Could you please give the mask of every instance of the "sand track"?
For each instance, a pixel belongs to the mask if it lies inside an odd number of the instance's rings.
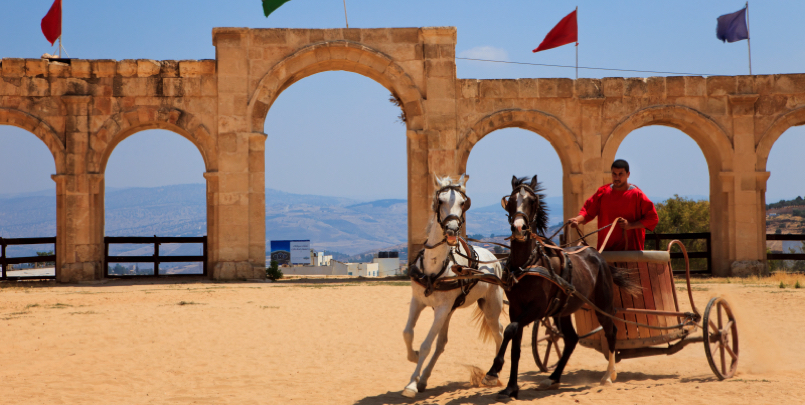
[[[496,389],[470,387],[466,364],[489,369],[494,345],[482,343],[470,323],[471,310],[460,310],[452,319],[449,343],[432,376],[429,389],[413,401],[399,395],[415,366],[406,360],[402,336],[411,290],[404,282],[366,282],[343,284],[324,282],[294,283],[130,282],[113,281],[102,285],[0,284],[0,389],[3,404],[249,404],[316,403],[398,404],[418,402],[432,404],[494,403]],[[521,402],[549,399],[551,404],[603,403],[702,404],[805,403],[805,356],[801,326],[805,304],[805,290],[730,284],[696,284],[694,296],[702,310],[711,296],[725,295],[738,314],[742,360],[736,378],[719,383],[709,370],[702,347],[695,343],[674,356],[627,360],[618,364],[619,378],[610,389],[596,385],[607,365],[600,354],[580,346],[569,363],[560,390],[545,393],[532,390],[545,375],[539,373],[526,347],[521,362]],[[433,311],[425,310],[417,326],[415,340],[418,346],[430,325]],[[501,378],[508,379],[508,359]]]

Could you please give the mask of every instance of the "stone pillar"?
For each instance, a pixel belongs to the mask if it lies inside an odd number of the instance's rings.
[[[208,235],[209,241],[211,277],[215,279],[252,279],[265,277],[265,219],[264,194],[264,164],[263,159],[264,135],[251,133],[248,120],[247,100],[243,95],[249,92],[248,30],[239,28],[215,30],[213,41],[216,48],[218,84],[218,172],[205,175],[208,180],[208,198],[212,200],[207,206],[214,212],[208,215]]]
[[[760,263],[765,262],[765,237],[758,231],[765,221],[765,214],[761,205],[763,189],[759,188],[758,176],[756,169],[757,158],[755,151],[754,105],[758,98],[758,94],[745,94],[743,95],[729,95],[729,101],[733,128],[734,162],[742,162],[733,166],[733,190],[728,208],[732,226],[731,233],[735,236],[730,257],[731,267],[738,262],[744,263],[749,262]],[[719,276],[732,275],[723,265],[719,265],[714,271],[714,275]]]
[[[409,130],[407,134],[407,146],[409,158],[409,259],[413,257],[421,248],[426,238],[425,229],[431,212],[430,201],[435,190],[434,183],[434,176],[458,176],[458,151],[455,53],[456,37],[456,29],[451,27],[422,28],[424,68],[425,95],[423,120],[424,130]]]
[[[611,162],[602,162],[603,137],[601,130],[603,126],[602,119],[602,107],[605,97],[595,97],[593,98],[579,99],[581,111],[580,118],[581,122],[579,126],[581,130],[583,163],[582,168],[581,179],[574,181],[582,183],[578,187],[581,194],[575,197],[577,207],[568,217],[577,215],[585,199],[593,195],[598,188],[603,184],[608,175]],[[591,222],[583,227],[582,233],[590,232],[604,225],[597,222]],[[593,234],[586,240],[594,247],[597,243],[597,235]],[[571,193],[566,199],[573,201],[574,197]],[[567,209],[571,208],[566,204]]]
[[[91,96],[62,96],[66,109],[65,125],[66,153],[66,174],[52,176],[57,184],[57,253],[58,257],[57,278],[58,282],[72,282],[102,279],[103,273],[102,265],[103,259],[103,175],[87,172],[87,157],[89,134],[89,115],[88,106]]]

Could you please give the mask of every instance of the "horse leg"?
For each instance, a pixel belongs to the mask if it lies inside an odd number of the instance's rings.
[[[417,363],[419,357],[418,352],[413,350],[414,328],[422,310],[427,306],[415,298],[417,297],[412,296],[409,308],[409,315],[407,323],[403,333],[403,335],[407,350],[407,357],[410,362]]]
[[[517,322],[512,322],[506,327],[503,335],[503,339],[497,353],[492,366],[485,376],[482,384],[493,386],[497,384],[500,372],[505,362],[504,356],[509,343],[513,338],[517,328]]]
[[[611,319],[603,316],[598,316],[599,322],[602,325],[605,337],[603,344],[604,344],[603,351],[608,358],[608,365],[607,370],[601,379],[601,385],[612,385],[612,382],[616,380],[617,376],[617,373],[615,369],[615,348],[617,332],[617,328]]]
[[[494,331],[492,335],[496,345],[496,352],[499,351],[503,338],[503,334],[504,328],[500,321],[500,315],[503,309],[502,290],[500,287],[494,288],[494,297],[490,299],[485,299],[485,304],[483,308],[486,325],[490,330]]]
[[[402,392],[402,395],[411,398],[415,397],[418,390],[417,385],[420,379],[420,374],[424,362],[430,352],[433,341],[441,330],[445,322],[450,314],[453,300],[445,300],[444,304],[435,309],[434,322],[428,334],[422,343],[419,351],[417,365],[409,383]]]
[[[579,338],[572,324],[570,316],[554,317],[554,322],[558,325],[563,335],[564,347],[562,355],[555,369],[548,379],[543,380],[539,385],[537,390],[546,390],[559,389],[560,381],[564,369],[579,340]]]
[[[521,322],[512,322],[506,329],[505,334],[513,335],[512,337],[511,364],[510,377],[506,388],[498,393],[497,399],[500,400],[511,398],[517,399],[519,394],[519,386],[517,385],[519,362],[521,351],[521,345],[523,332],[523,328]]]
[[[417,385],[418,392],[423,392],[427,386],[427,382],[436,363],[439,357],[443,353],[448,340],[448,333],[449,325],[453,312],[450,312],[447,317],[437,338],[435,351],[428,364],[424,369]]]

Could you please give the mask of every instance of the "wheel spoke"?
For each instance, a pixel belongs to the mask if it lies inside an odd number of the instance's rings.
[[[733,352],[732,348],[725,344],[723,347],[725,348],[728,353],[733,359],[733,360],[737,360],[738,357],[736,353]]]
[[[710,347],[710,350],[712,357],[716,357],[717,353],[717,351],[719,348],[721,344],[721,342],[719,341],[715,341],[714,343],[713,341]]]
[[[719,328],[715,325],[711,319],[708,319],[708,324],[709,322],[710,329],[712,329],[713,333],[715,333],[721,329]]]
[[[719,350],[720,354],[719,358],[720,358],[721,367],[722,371],[722,375],[726,375],[727,370],[726,369],[726,359],[724,345],[719,345]]]

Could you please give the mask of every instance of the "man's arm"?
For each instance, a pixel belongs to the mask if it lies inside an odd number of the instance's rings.
[[[569,220],[571,225],[577,228],[579,224],[583,225],[590,221],[594,218],[599,214],[600,207],[600,203],[602,191],[600,189],[585,202],[582,208],[579,213],[579,215]]]
[[[658,215],[655,207],[652,201],[651,201],[641,191],[640,198],[641,217],[632,222],[622,221],[622,227],[627,230],[634,229],[645,229],[652,230],[655,228],[659,221]]]

